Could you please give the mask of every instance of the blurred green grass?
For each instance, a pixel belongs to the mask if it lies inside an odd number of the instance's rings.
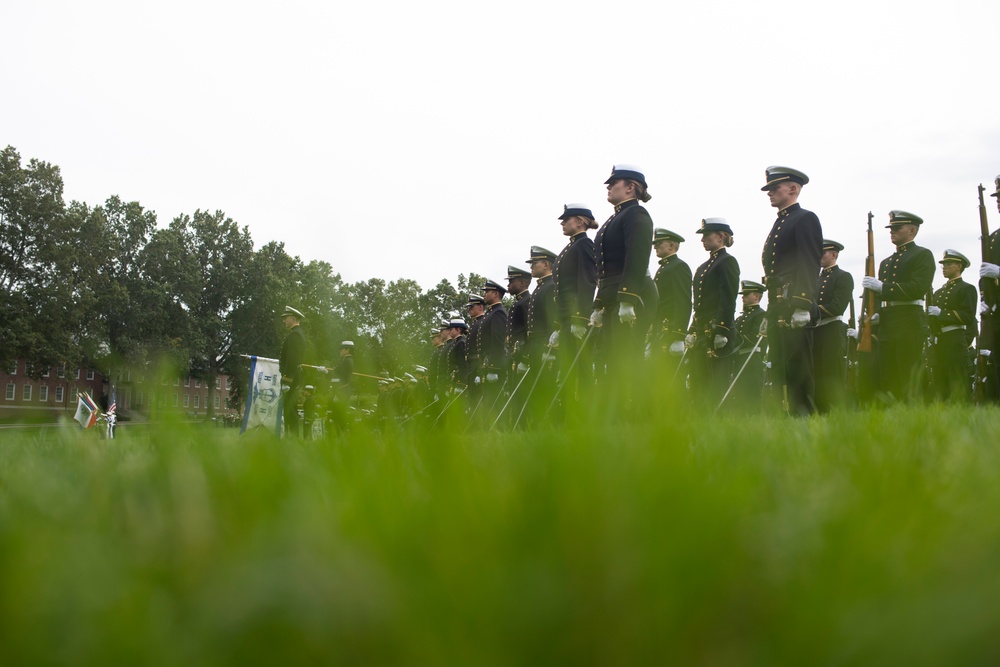
[[[122,428],[114,442],[68,428],[4,436],[0,446],[0,664],[464,664],[668,664],[713,665],[994,664],[1000,652],[1000,563],[999,413],[992,409],[933,407],[840,413],[806,420],[656,415],[634,424],[580,420],[580,426],[513,433],[352,433],[348,439],[303,443],[182,424]]]

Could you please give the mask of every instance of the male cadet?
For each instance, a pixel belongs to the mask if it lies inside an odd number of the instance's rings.
[[[466,386],[466,380],[469,374],[467,356],[467,337],[468,325],[462,318],[455,318],[449,321],[450,337],[447,354],[447,367],[448,387],[462,388]]]
[[[980,312],[982,317],[989,318],[988,324],[992,324],[993,340],[978,342],[979,354],[989,356],[996,351],[999,357],[989,357],[987,383],[984,394],[992,401],[1000,400],[1000,374],[998,370],[1000,362],[1000,352],[997,348],[997,337],[1000,333],[1000,274],[1000,227],[989,235],[989,262],[985,261],[981,264],[979,288],[981,297]],[[997,199],[997,207],[1000,212],[1000,174],[995,178],[995,191],[991,196]]]
[[[933,256],[929,250],[916,245],[914,240],[924,219],[906,211],[894,210],[889,213],[890,239],[896,247],[895,253],[881,262],[878,271],[878,278],[867,276],[863,278],[863,287],[880,295],[881,304],[878,310],[878,363],[882,390],[898,401],[916,398],[920,387],[921,356],[924,341],[923,298],[930,291],[935,271]]]
[[[508,265],[507,290],[513,297],[513,303],[508,318],[508,327],[506,337],[506,343],[507,353],[513,367],[522,364],[527,368],[526,359],[527,317],[530,294],[528,290],[532,276],[530,272],[517,266]]]
[[[802,187],[810,181],[801,171],[785,167],[773,166],[766,169],[766,183],[760,190],[767,192],[772,207],[778,209],[778,215],[766,239],[762,254],[765,284],[768,291],[767,333],[771,350],[771,360],[775,385],[780,387],[782,399],[790,415],[805,416],[815,412],[813,363],[809,336],[805,329],[814,316],[823,235],[819,219],[815,214],[802,208],[797,202]]]
[[[431,353],[427,366],[427,375],[432,395],[441,396],[446,385],[445,380],[447,364],[446,351],[446,343],[449,339],[448,329],[449,325],[448,321],[442,321],[438,327],[430,328],[431,342],[434,347]]]
[[[945,251],[943,257],[939,262],[942,266],[942,273],[948,282],[933,294],[933,305],[927,308],[931,329],[934,336],[933,373],[936,397],[943,400],[968,401],[971,397],[971,371],[968,332],[974,331],[976,324],[977,293],[975,287],[963,280],[960,274],[970,266],[970,261],[960,252],[950,249]]]
[[[587,235],[587,230],[598,226],[591,210],[583,204],[566,204],[558,219],[564,236],[569,237],[569,241],[557,257],[553,269],[556,311],[555,322],[556,330],[552,333],[550,342],[559,349],[560,372],[565,382],[570,380],[570,386],[564,386],[563,398],[576,396],[581,387],[589,386],[593,380],[590,361],[581,351],[580,347],[587,334],[587,327],[596,287],[596,265],[593,242]]]
[[[288,331],[284,341],[279,359],[279,369],[282,385],[288,388],[282,393],[283,409],[284,435],[291,434],[294,438],[299,436],[298,397],[303,378],[303,372],[301,365],[304,361],[306,342],[304,333],[299,323],[304,317],[302,313],[294,308],[287,306],[281,316],[283,324]]]
[[[482,325],[486,307],[484,297],[476,294],[470,294],[469,299],[466,305],[471,323],[468,329],[467,337],[466,358],[469,377],[464,380],[467,384],[473,384],[481,366],[481,361],[479,357],[479,330]]]
[[[653,245],[654,252],[659,259],[659,266],[654,277],[654,281],[658,292],[658,305],[651,335],[654,345],[653,354],[669,352],[678,355],[683,354],[683,343],[689,324],[692,307],[692,272],[688,264],[677,256],[679,244],[685,241],[680,235],[666,229],[658,228],[654,230]]]
[[[500,284],[492,280],[486,280],[483,289],[484,301],[487,309],[480,326],[477,342],[482,378],[486,385],[486,396],[491,404],[499,392],[508,370],[505,349],[508,315],[502,303],[502,299],[506,291]]]
[[[539,246],[531,246],[531,258],[525,262],[530,265],[531,275],[537,281],[528,303],[527,322],[527,340],[529,364],[533,369],[543,360],[551,334],[554,330],[555,309],[554,294],[555,285],[552,276],[552,269],[556,255],[551,251]]]
[[[737,347],[736,354],[732,356],[732,376],[733,388],[729,400],[739,408],[748,412],[758,412],[761,410],[767,338],[759,335],[767,312],[759,305],[766,288],[762,284],[748,280],[741,280],[742,311],[735,321]]]
[[[337,385],[337,395],[345,404],[348,403],[352,395],[352,388],[351,384],[354,371],[354,364],[353,353],[354,345],[353,341],[347,340],[341,342],[339,353],[341,358],[333,372],[334,376],[333,380]]]
[[[837,265],[839,253],[845,247],[836,241],[824,239],[820,263],[821,269],[818,285],[817,302],[820,317],[809,329],[812,339],[812,352],[815,376],[815,399],[817,410],[822,413],[829,412],[833,407],[844,404],[846,397],[847,363],[847,325],[843,320],[843,315],[853,298],[854,281],[852,276]]]

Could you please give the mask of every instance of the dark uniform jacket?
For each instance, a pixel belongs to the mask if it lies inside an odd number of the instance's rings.
[[[550,334],[554,331],[555,304],[554,300],[555,284],[551,275],[537,279],[528,304],[527,331],[527,339],[529,351],[529,355],[533,360],[541,356],[547,347]]]
[[[479,362],[482,368],[495,373],[506,368],[506,359],[505,346],[508,322],[508,315],[502,304],[498,302],[488,307],[486,314],[481,320],[477,341]]]
[[[749,354],[753,349],[760,335],[761,324],[766,315],[766,311],[758,304],[746,306],[740,315],[735,319],[735,327],[737,338],[736,346],[739,354]],[[767,340],[765,336],[761,341],[759,353],[763,359],[762,353],[767,351]]]
[[[448,341],[434,348],[431,354],[427,367],[428,369],[427,376],[430,387],[433,393],[441,391],[446,385]]]
[[[654,278],[659,298],[654,330],[655,334],[663,333],[682,338],[687,331],[692,311],[692,273],[688,264],[675,255],[658,260],[659,266]]]
[[[642,306],[650,291],[644,284],[648,275],[649,259],[652,246],[653,224],[648,212],[639,204],[638,200],[632,199],[617,205],[613,216],[606,221],[597,232],[594,242],[597,267],[597,295],[593,305],[596,310],[618,302],[627,302]],[[654,304],[648,302],[647,307],[653,308]]]
[[[723,248],[710,254],[710,258],[697,269],[693,281],[693,301],[694,317],[690,332],[696,334],[701,341],[706,341],[711,349],[714,342],[714,337],[721,335],[728,339],[727,346],[717,352],[721,355],[733,351],[738,342],[734,330],[734,315],[739,283],[740,268],[736,259]]]
[[[819,278],[817,292],[817,303],[820,321],[830,318],[842,316],[848,307],[853,297],[854,281],[852,275],[835,265],[821,271]]]
[[[481,360],[479,356],[480,350],[480,330],[485,319],[485,314],[475,319],[470,325],[467,334],[466,352],[469,371],[474,374],[481,364]]]
[[[351,354],[342,357],[334,369],[333,375],[338,381],[340,391],[348,395],[351,390],[351,381],[354,371],[354,360]]]
[[[941,309],[941,316],[929,318],[932,330],[937,336],[944,328],[965,326],[967,332],[975,329],[978,298],[976,288],[959,277],[949,281],[935,292],[933,296],[933,304]]]
[[[464,386],[467,381],[468,372],[467,351],[467,337],[464,333],[459,336],[449,341],[447,353],[448,385]]]
[[[555,285],[556,323],[560,328],[567,328],[574,321],[585,326],[589,320],[590,311],[593,305],[596,282],[596,265],[594,243],[583,231],[571,238],[569,242],[557,257],[553,267],[553,277]]]
[[[291,388],[302,383],[303,371],[300,366],[304,361],[306,343],[303,331],[299,325],[295,325],[290,330],[284,340],[279,361],[279,371],[282,376],[282,382],[288,384]]]
[[[528,309],[531,293],[526,290],[514,296],[514,302],[508,317],[507,339],[506,343],[508,356],[512,359],[515,364],[524,361],[527,353],[526,349]]]
[[[894,254],[880,262],[878,277],[884,283],[880,298],[882,302],[904,302],[920,300],[930,291],[935,271],[935,263],[932,252],[911,242],[898,246]]]
[[[771,315],[778,317],[788,315],[796,309],[807,309],[815,317],[814,299],[816,294],[823,238],[822,230],[818,217],[813,213],[802,208],[796,203],[780,211],[765,242],[762,254],[762,263],[764,271],[764,283],[768,289],[768,299]]]
[[[996,351],[996,338],[998,334],[997,329],[1000,324],[1000,307],[998,303],[1000,299],[1000,280],[993,278],[980,278],[979,285],[981,299],[990,309],[986,316],[991,317],[993,322],[993,341],[980,341],[978,346]],[[994,263],[1000,262],[1000,230],[996,230],[989,235],[989,262]]]

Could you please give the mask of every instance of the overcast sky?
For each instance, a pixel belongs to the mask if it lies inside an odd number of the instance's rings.
[[[1000,95],[995,2],[964,0],[935,5],[909,1],[763,4],[747,2],[363,2],[92,2],[39,0],[3,3],[4,55],[0,63],[6,95],[0,110],[0,143],[61,167],[68,198],[98,204],[114,193],[156,211],[161,227],[180,213],[220,209],[249,229],[257,246],[283,240],[290,255],[326,261],[347,280],[414,278],[425,287],[470,271],[502,280],[508,264],[524,262],[533,243],[558,252],[565,242],[556,219],[566,202],[588,202],[600,223],[612,213],[603,183],[615,162],[639,165],[647,174],[653,223],[684,235],[680,255],[694,267],[707,256],[694,233],[703,217],[724,216],[735,230],[735,253],[745,278],[761,279],[760,250],[775,213],[760,189],[768,164],[793,166],[812,177],[799,202],[819,215],[826,235],[847,245],[840,264],[855,273],[860,295],[867,211],[876,214],[878,259],[892,252],[885,226],[890,208],[912,211],[927,221],[916,240],[939,257],[945,248],[957,248],[979,264],[976,187],[1000,174]],[[994,198],[988,198],[991,229],[1000,224]],[[979,279],[975,265],[964,277]]]

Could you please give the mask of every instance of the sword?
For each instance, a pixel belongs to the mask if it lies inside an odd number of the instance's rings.
[[[758,338],[754,346],[740,370],[736,375],[713,413],[714,415],[722,406],[737,382],[753,356],[757,351],[764,336],[762,333]]]
[[[539,371],[522,407],[517,419],[515,421],[514,426],[515,430],[521,419],[533,393],[541,377],[545,370],[545,357],[550,355],[553,344],[550,342],[541,358],[539,365]]]
[[[561,391],[568,381],[569,377],[574,369],[593,330],[592,326],[587,331],[586,335],[581,341],[579,348],[575,356],[562,381],[558,387],[542,419],[546,419],[556,402]]]
[[[530,373],[525,372],[520,379],[511,393],[497,417],[491,426],[490,431],[494,429],[507,408],[528,375]]]
[[[439,414],[431,425],[432,428],[438,422],[443,415],[460,396],[465,392],[465,388],[461,388],[455,395],[445,406],[443,410]]]

